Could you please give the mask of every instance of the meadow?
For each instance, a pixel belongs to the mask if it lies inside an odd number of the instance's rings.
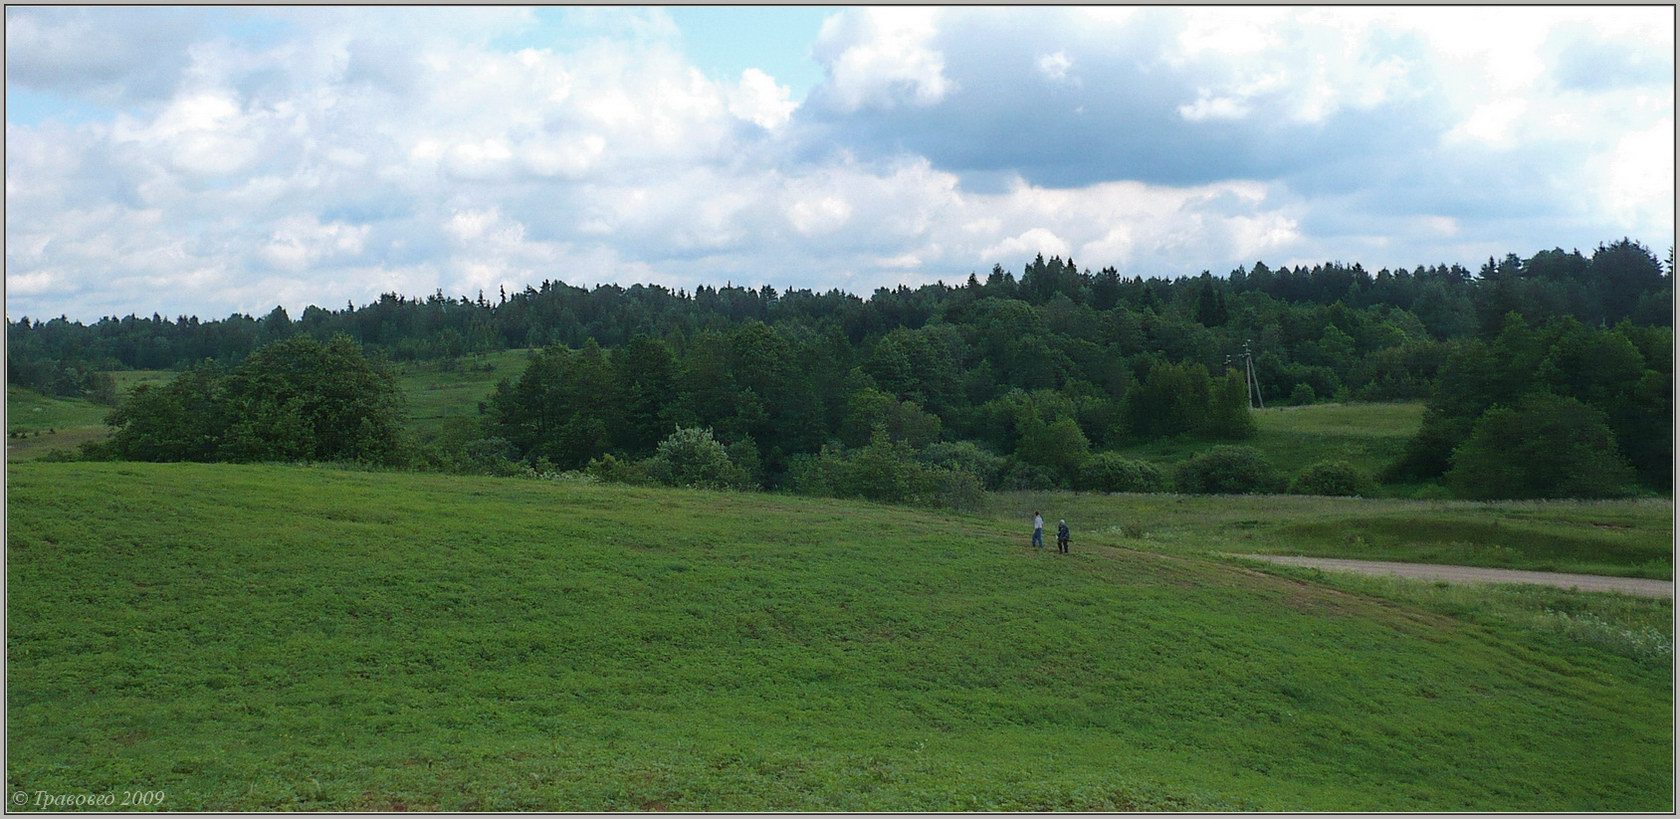
[[[1370,480],[1370,495],[1391,496],[1418,494],[1420,486],[1377,486],[1374,477],[1401,455],[1407,442],[1420,427],[1424,408],[1423,402],[1393,402],[1385,403],[1326,403],[1252,410],[1257,433],[1241,444],[1255,448],[1284,475],[1291,478],[1312,463],[1325,460],[1344,460]],[[1198,437],[1186,436],[1137,444],[1116,450],[1127,457],[1148,461],[1168,470],[1187,459],[1218,444]]]
[[[1057,492],[992,493],[988,496],[987,511],[1023,530],[1033,511],[1043,511],[1050,527],[1067,518],[1075,536],[1120,537],[1160,551],[1201,555],[1236,553],[1279,554],[1414,562],[1665,579],[1673,579],[1673,504],[1666,497],[1596,501],[1569,500],[1488,502],[1383,498],[1337,498],[1290,495],[1258,496],[1208,496]]]
[[[439,431],[448,417],[478,418],[478,402],[489,399],[498,381],[505,379],[516,380],[524,370],[530,350],[516,349],[467,356],[439,362],[408,362],[393,364],[393,370],[408,409],[410,428],[423,437]]]
[[[1001,495],[985,514],[964,515],[792,496],[280,466],[21,462],[9,466],[7,791],[166,790],[170,810],[1018,810],[1673,811],[1672,602],[1546,589],[1462,588],[1256,567],[1219,555],[1219,528],[1279,509],[1279,498],[1071,497],[1081,522],[1071,556],[1027,550],[1018,509],[1041,498]],[[1647,501],[1607,513],[1587,505],[1512,505],[1500,514],[1624,521],[1634,531],[1668,526]],[[1454,515],[1458,510],[1429,501],[1345,501],[1375,514]],[[1311,522],[1313,498],[1280,526]]]
[[[7,460],[27,460],[40,457],[56,449],[73,450],[83,442],[103,439],[109,432],[103,420],[112,408],[98,405],[84,399],[53,398],[36,391],[8,384],[7,391]]]
[[[57,450],[74,451],[83,443],[105,439],[110,433],[104,422],[111,409],[81,398],[56,398],[30,389],[7,384],[7,459],[12,460],[32,460]],[[122,370],[110,371],[119,395],[124,395],[140,384],[165,382],[175,375],[171,370]]]

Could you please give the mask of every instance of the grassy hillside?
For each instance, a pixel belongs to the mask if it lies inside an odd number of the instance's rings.
[[[516,380],[525,369],[529,350],[507,350],[479,355],[466,356],[452,362],[410,362],[396,365],[397,383],[406,400],[412,428],[422,436],[437,431],[445,418],[455,416],[478,417],[478,403],[491,395],[497,382],[505,378]]]
[[[7,790],[69,792],[164,788],[169,809],[710,810],[1672,810],[1672,660],[1569,626],[1586,620],[1672,644],[1671,603],[1552,591],[1499,598],[1471,611],[1456,600],[1260,571],[1200,553],[1206,544],[1170,534],[1176,519],[1141,508],[1133,520],[1089,526],[1070,557],[1026,550],[1016,520],[774,496],[264,466],[31,463],[9,468]],[[1240,499],[1256,517],[1275,500]]]
[[[1347,461],[1368,476],[1373,476],[1397,458],[1421,424],[1424,406],[1421,402],[1392,403],[1319,404],[1254,410],[1258,433],[1241,444],[1257,448],[1271,464],[1291,478],[1307,465],[1322,460],[1338,459]],[[1197,453],[1220,443],[1188,437],[1150,442],[1118,450],[1126,456],[1151,461],[1169,469]]]
[[[112,408],[78,398],[57,398],[15,385],[7,385],[7,433],[18,432],[20,437],[7,436],[7,457],[11,460],[31,460],[55,450],[75,450],[81,443],[102,439],[110,433],[103,421]],[[124,395],[140,384],[165,382],[174,376],[173,371],[153,370],[112,371],[119,395]]]
[[[73,449],[83,442],[98,439],[108,433],[103,421],[110,408],[98,405],[84,399],[67,399],[50,397],[36,391],[8,384],[7,393],[7,458],[13,460],[25,460],[35,458],[55,449]],[[21,437],[11,437],[15,432]]]
[[[1042,511],[1049,522],[1067,519],[1076,537],[1120,538],[1154,549],[1193,554],[1241,552],[1387,560],[1673,579],[1673,504],[1671,498],[1604,501],[1433,501],[1282,496],[1203,496],[1038,492],[991,494],[990,513],[1022,530],[1033,510]]]

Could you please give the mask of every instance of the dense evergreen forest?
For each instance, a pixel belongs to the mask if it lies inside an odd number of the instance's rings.
[[[1625,238],[1587,254],[1557,250],[1491,259],[1475,273],[1456,265],[1369,272],[1357,264],[1271,269],[1261,262],[1223,277],[1145,278],[1081,269],[1071,260],[1035,258],[1018,277],[1000,267],[958,283],[876,290],[868,299],[837,291],[603,285],[590,290],[550,281],[510,294],[414,299],[390,293],[370,305],[222,319],[115,317],[93,323],[23,318],[8,325],[10,382],[52,393],[114,400],[104,369],[194,367],[195,378],[178,379],[176,408],[224,401],[220,432],[199,434],[197,449],[120,450],[114,454],[151,459],[259,459],[252,410],[226,413],[227,379],[257,379],[246,359],[276,341],[346,337],[381,359],[445,361],[476,352],[537,346],[527,372],[503,382],[482,409],[482,423],[400,454],[387,446],[379,456],[434,467],[493,457],[634,480],[677,468],[665,446],[718,447],[739,485],[819,485],[845,495],[844,484],[903,478],[859,472],[873,456],[925,466],[924,485],[962,474],[983,487],[1140,488],[1160,480],[1098,454],[1129,442],[1181,435],[1238,441],[1250,433],[1249,392],[1233,361],[1249,343],[1260,394],[1269,405],[1338,400],[1428,399],[1424,429],[1385,481],[1446,480],[1459,494],[1519,496],[1624,494],[1635,482],[1656,490],[1671,487],[1672,271],[1641,245]],[[243,422],[242,449],[221,452],[203,442]],[[1502,424],[1534,423],[1527,437],[1501,443]],[[1601,442],[1604,461],[1557,441]],[[1531,486],[1499,471],[1558,473]],[[294,409],[268,409],[278,424],[299,428]],[[672,442],[677,428],[711,431],[705,438]],[[301,444],[287,452],[334,456]]]

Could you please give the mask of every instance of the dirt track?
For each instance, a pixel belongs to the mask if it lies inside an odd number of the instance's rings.
[[[1459,566],[1345,559],[1263,555],[1234,555],[1247,559],[1333,571],[1347,571],[1376,575],[1387,575],[1462,583],[1502,583],[1535,584],[1591,591],[1615,592],[1640,596],[1673,598],[1675,587],[1673,581]]]

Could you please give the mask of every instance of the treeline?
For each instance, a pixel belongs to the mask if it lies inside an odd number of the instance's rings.
[[[505,444],[508,457],[564,470],[580,468],[606,452],[630,461],[649,457],[674,428],[705,428],[727,447],[743,450],[753,484],[782,486],[799,455],[858,451],[878,438],[918,453],[939,442],[967,441],[1003,457],[996,468],[975,471],[989,488],[1048,488],[1074,485],[1080,467],[1094,448],[1112,447],[1134,438],[1185,433],[1235,440],[1253,434],[1247,387],[1235,370],[1213,377],[1201,364],[1158,363],[1140,384],[1129,384],[1126,369],[1108,386],[1075,379],[1059,390],[1049,385],[1030,389],[998,382],[981,338],[969,339],[959,327],[943,324],[888,333],[857,366],[843,338],[794,326],[770,326],[752,319],[725,331],[702,331],[680,352],[657,338],[639,337],[611,352],[588,340],[579,351],[556,345],[537,351],[519,378],[502,380],[485,406],[482,432]],[[456,434],[477,434],[477,425]]]
[[[1354,359],[1405,342],[1495,335],[1506,313],[1516,312],[1533,324],[1569,315],[1592,327],[1629,320],[1638,325],[1670,325],[1672,288],[1662,265],[1640,244],[1623,238],[1588,255],[1558,250],[1488,260],[1477,275],[1457,265],[1367,271],[1361,266],[1336,263],[1273,270],[1262,263],[1219,277],[1151,278],[1121,276],[1114,268],[1081,269],[1071,260],[1037,258],[1017,276],[996,266],[984,279],[877,290],[866,300],[844,292],[701,286],[689,292],[654,285],[575,287],[551,281],[510,294],[413,298],[388,293],[370,305],[331,310],[311,305],[295,319],[280,307],[259,318],[239,313],[217,321],[188,317],[107,317],[93,323],[24,317],[8,325],[8,363],[15,378],[45,371],[29,362],[79,363],[89,369],[180,369],[207,358],[233,364],[266,343],[303,333],[322,341],[340,332],[399,361],[451,357],[474,352],[564,344],[575,349],[591,338],[604,347],[619,347],[640,334],[672,340],[750,320],[831,325],[856,347],[895,329],[914,329],[953,318],[982,298],[1013,300],[1040,308],[1055,332],[1079,339],[1065,327],[1113,319],[1113,337],[1128,355],[1149,346],[1176,361],[1196,356],[1206,367],[1220,364],[1232,338],[1256,340],[1266,392],[1286,396],[1300,383],[1327,399],[1343,386],[1354,392],[1382,379],[1398,362],[1375,363],[1373,372],[1353,372]],[[1416,385],[1390,384],[1377,391],[1415,389]]]
[[[643,463],[678,429],[707,429],[754,485],[776,487],[846,472],[813,470],[810,459],[849,463],[862,452],[894,450],[931,469],[951,469],[950,445],[974,446],[960,469],[988,489],[1095,486],[1082,476],[1105,450],[1178,434],[1237,441],[1252,431],[1246,388],[1231,359],[1251,340],[1258,386],[1269,404],[1329,399],[1430,399],[1429,419],[1412,450],[1385,478],[1410,481],[1444,477],[1489,411],[1515,409],[1539,389],[1602,413],[1618,457],[1648,486],[1669,487],[1672,439],[1652,431],[1673,412],[1656,388],[1670,375],[1671,274],[1642,245],[1624,239],[1585,255],[1555,251],[1488,261],[1478,275],[1452,265],[1368,274],[1359,265],[1234,271],[1228,278],[1142,279],[1038,257],[1017,277],[999,268],[960,284],[878,290],[868,301],[844,293],[701,287],[688,294],[653,286],[578,288],[552,282],[491,300],[386,296],[374,305],[334,312],[312,307],[295,323],[280,308],[261,319],[110,319],[87,326],[61,320],[12,324],[9,359],[157,367],[208,357],[233,368],[262,346],[282,339],[344,337],[392,359],[428,358],[510,347],[539,346],[524,374],[500,384],[476,421],[458,421],[435,440],[416,442],[401,459],[438,469],[506,461],[557,470]],[[1528,382],[1500,381],[1497,390],[1467,373],[1479,350],[1515,349],[1520,332],[1535,333],[1541,353],[1506,356],[1498,364],[1527,368]],[[1613,369],[1578,351],[1604,347],[1622,357]],[[1644,395],[1630,404],[1603,396]]]
[[[1486,341],[1474,338],[1456,342],[1442,367],[1419,432],[1386,477],[1392,480],[1422,480],[1444,477],[1460,496],[1472,497],[1613,496],[1623,494],[1637,481],[1663,489],[1672,488],[1673,418],[1673,333],[1669,327],[1641,327],[1626,321],[1610,329],[1587,327],[1572,317],[1556,318],[1537,328],[1517,313],[1510,313],[1497,335]]]

